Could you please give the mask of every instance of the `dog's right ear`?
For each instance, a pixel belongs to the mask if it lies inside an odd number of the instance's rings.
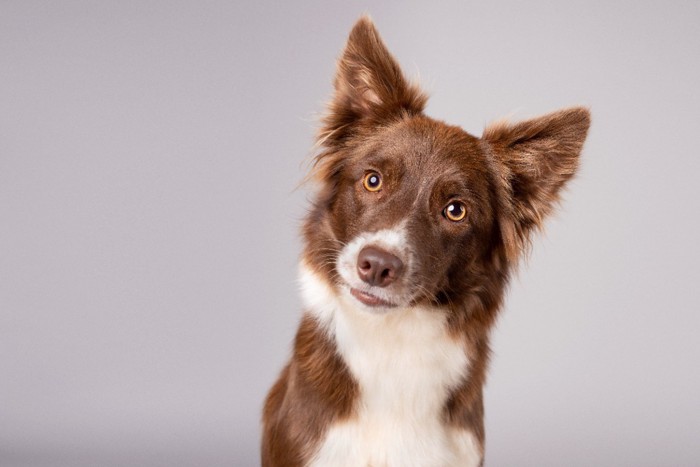
[[[338,63],[334,85],[336,90],[332,99],[319,136],[319,141],[322,145],[329,146],[343,142],[354,130],[353,126],[367,120],[374,124],[403,112],[411,114],[421,112],[425,105],[427,98],[418,87],[407,82],[398,64],[386,47],[369,17],[364,16],[356,23],[351,32],[345,49]]]

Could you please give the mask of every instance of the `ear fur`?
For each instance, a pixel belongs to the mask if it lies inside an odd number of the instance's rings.
[[[507,256],[512,259],[516,258],[520,251],[528,242],[530,231],[541,226],[544,219],[552,210],[559,198],[560,190],[575,173],[578,166],[578,157],[582,149],[590,123],[590,114],[587,109],[578,107],[563,110],[530,120],[514,124],[503,122],[493,124],[485,130],[482,139],[489,144],[494,155],[504,169],[506,190],[510,193],[512,202],[506,219],[502,219],[502,227]]]
[[[419,113],[424,108],[427,98],[417,86],[409,84],[404,77],[398,64],[385,46],[371,20],[367,15],[358,20],[350,33],[346,47],[338,63],[334,84],[335,92],[332,99],[319,136],[319,143],[328,146],[342,142],[352,133],[354,125],[365,119],[370,119],[376,122],[396,115],[402,112]]]

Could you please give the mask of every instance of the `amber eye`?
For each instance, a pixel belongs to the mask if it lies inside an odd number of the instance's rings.
[[[363,185],[365,189],[371,192],[378,192],[382,187],[382,179],[380,174],[376,172],[372,171],[373,172],[368,172],[365,176],[363,180]]]
[[[454,222],[458,222],[464,219],[466,215],[466,207],[462,202],[458,201],[452,201],[446,207],[443,211],[443,215],[449,220]]]

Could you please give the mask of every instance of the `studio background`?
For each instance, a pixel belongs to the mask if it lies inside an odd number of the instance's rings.
[[[426,114],[462,126],[477,137],[489,122],[507,115],[519,120],[572,105],[590,106],[593,120],[580,171],[512,285],[492,341],[493,357],[486,390],[487,466],[691,466],[700,465],[700,350],[699,147],[700,109],[700,3],[694,1],[658,2],[388,2],[82,1],[0,1],[0,466],[257,466],[260,412],[265,393],[288,357],[300,310],[296,281],[300,223],[310,196],[309,187],[296,188],[307,171],[317,118],[331,93],[335,62],[356,19],[367,11],[408,75],[418,77],[431,95]]]

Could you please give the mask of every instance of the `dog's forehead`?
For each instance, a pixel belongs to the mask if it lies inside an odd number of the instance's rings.
[[[374,144],[384,157],[403,160],[406,164],[424,170],[428,170],[434,167],[444,171],[448,166],[456,170],[462,169],[467,170],[475,164],[479,164],[483,160],[479,139],[469,134],[462,129],[424,116],[419,116],[400,120],[378,132],[373,139]]]

